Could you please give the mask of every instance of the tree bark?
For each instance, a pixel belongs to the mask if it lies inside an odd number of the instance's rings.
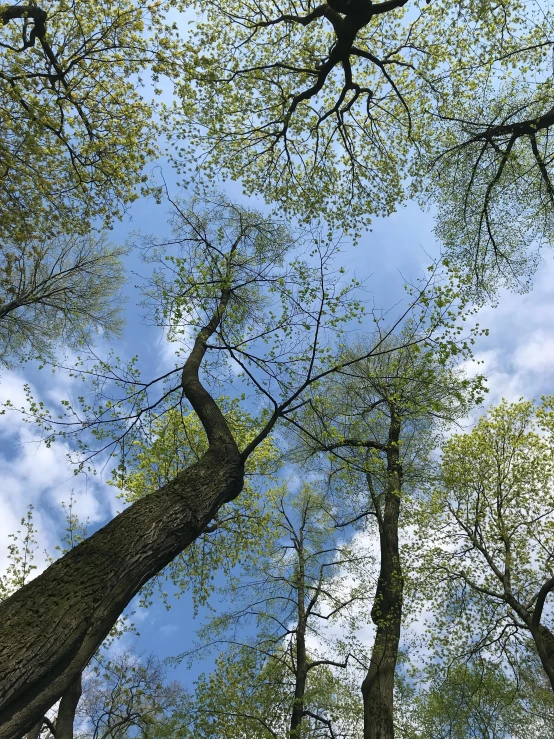
[[[394,739],[393,702],[394,678],[400,638],[403,597],[403,577],[400,560],[398,528],[400,511],[402,471],[399,450],[400,422],[392,412],[387,449],[387,474],[384,505],[382,515],[377,508],[379,525],[380,547],[380,570],[371,617],[376,626],[376,633],[369,670],[362,684],[362,691],[364,706],[364,739]]]
[[[55,724],[55,739],[73,739],[74,735],[74,722],[76,710],[82,693],[82,676],[80,673],[77,679],[64,694],[60,703]]]
[[[132,505],[91,537],[80,544],[0,605],[0,739],[18,739],[35,724],[78,677],[125,607],[147,581],[170,562],[198,537],[222,504],[236,497],[243,487],[243,467],[237,450],[219,446],[210,449],[202,459],[163,488]]]
[[[30,732],[25,735],[24,739],[39,739],[43,724],[43,720],[41,718],[31,730]]]
[[[220,409],[201,383],[198,374],[208,340],[217,328],[227,305],[230,293],[224,290],[217,308],[209,323],[200,331],[182,373],[183,392],[200,418],[208,437],[209,447],[205,455],[164,487],[133,504],[92,536],[74,548],[39,576],[0,604],[0,739],[18,739],[31,729],[55,702],[73,685],[124,609],[145,583],[168,564],[200,535],[223,504],[236,498],[243,486],[244,462]]]
[[[530,632],[534,642],[545,673],[550,683],[552,689],[554,692],[554,636],[551,631],[540,623],[536,625],[531,622],[530,628]]]
[[[306,618],[305,595],[305,570],[303,544],[303,531],[301,527],[296,545],[298,560],[297,591],[297,609],[296,654],[295,688],[293,705],[291,714],[290,731],[290,739],[301,739],[302,733],[302,722],[304,715],[304,700],[308,670],[306,648]]]

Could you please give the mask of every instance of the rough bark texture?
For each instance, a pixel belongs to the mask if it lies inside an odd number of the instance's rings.
[[[0,609],[0,739],[19,739],[61,696],[72,682],[76,680],[125,607],[144,584],[194,541],[214,516],[221,504],[235,497],[242,490],[243,470],[236,449],[212,448],[199,463],[186,470],[168,485],[131,506],[95,534],[52,565],[41,575],[3,602]]]
[[[146,582],[170,562],[200,535],[222,504],[235,498],[242,490],[244,471],[243,461],[233,437],[216,403],[199,381],[198,373],[208,340],[217,328],[228,302],[229,291],[223,290],[219,304],[209,323],[200,331],[182,373],[183,392],[200,418],[208,437],[209,449],[201,460],[181,473],[167,485],[133,504],[104,527],[53,564],[42,574],[0,604],[0,739],[18,739],[33,728],[50,707],[75,684],[83,670],[126,606]]]
[[[403,578],[399,554],[398,524],[400,511],[401,467],[399,451],[400,423],[392,414],[387,449],[387,476],[384,505],[378,514],[380,543],[380,570],[371,617],[377,628],[371,659],[370,667],[362,685],[362,692],[364,704],[364,739],[394,739],[393,708],[394,677],[400,637],[403,596]]]

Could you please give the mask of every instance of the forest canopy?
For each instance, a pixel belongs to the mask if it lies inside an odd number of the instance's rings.
[[[494,404],[485,405],[492,351],[481,316],[530,289],[551,241],[552,7],[536,2],[330,0],[326,3],[192,0],[57,0],[0,5],[0,189],[0,390],[9,389],[2,403],[0,464],[14,494],[0,500],[22,522],[6,532],[7,560],[0,582],[0,739],[216,737],[395,739],[547,736],[550,731],[554,682],[552,496],[552,395],[543,377],[542,400],[515,397],[508,375],[492,377]],[[197,631],[185,615],[176,630],[188,647],[161,658],[151,631],[160,604],[177,612],[179,599],[204,621]],[[50,470],[58,449],[77,488],[59,509],[62,484]],[[37,461],[13,476],[16,440],[37,444]],[[135,606],[151,635],[143,654],[131,648]],[[535,365],[546,366],[548,339],[542,334]],[[511,366],[522,366],[531,344],[522,340]],[[436,242],[419,244],[422,222]]]

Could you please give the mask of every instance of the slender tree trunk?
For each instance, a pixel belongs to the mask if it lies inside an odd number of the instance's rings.
[[[380,570],[371,617],[377,629],[371,659],[370,667],[362,685],[364,708],[364,739],[394,739],[393,708],[394,680],[400,637],[403,596],[403,578],[399,554],[399,541],[398,528],[400,509],[401,479],[401,466],[399,450],[400,422],[392,413],[387,450],[387,475],[383,513],[378,512],[380,543]]]
[[[55,739],[73,739],[74,735],[74,722],[76,710],[82,693],[82,676],[80,673],[78,677],[75,681],[64,694],[61,700],[55,725],[56,732]]]
[[[43,721],[42,719],[25,735],[24,739],[39,739],[41,730],[43,725]]]
[[[301,632],[297,636],[296,652],[297,666],[295,680],[295,684],[294,701],[291,715],[290,730],[290,735],[291,739],[301,739],[302,733],[302,723],[304,715],[304,700],[307,677],[307,666],[305,636],[305,624]]]
[[[290,729],[290,739],[301,739],[302,733],[302,722],[304,715],[304,700],[307,677],[306,629],[305,586],[304,588],[305,574],[303,543],[303,532],[301,528],[297,543],[298,568],[297,581],[297,612],[298,616],[296,638],[296,666],[294,699],[291,716]]]
[[[126,606],[146,582],[168,564],[200,535],[223,504],[234,499],[242,490],[244,471],[243,459],[219,407],[200,382],[198,372],[210,337],[216,330],[229,298],[229,290],[224,290],[219,304],[209,323],[200,331],[182,373],[182,391],[200,418],[208,438],[209,448],[200,461],[183,471],[164,487],[133,504],[92,536],[71,550],[43,573],[0,604],[0,739],[17,739],[30,730],[46,712],[78,679],[83,670]]]

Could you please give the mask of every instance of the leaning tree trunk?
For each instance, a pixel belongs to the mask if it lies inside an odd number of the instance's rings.
[[[399,542],[398,529],[400,509],[401,477],[401,467],[399,451],[400,423],[392,414],[387,450],[387,476],[384,505],[381,513],[377,507],[380,541],[380,570],[371,617],[376,626],[376,634],[371,657],[370,667],[362,685],[364,708],[364,739],[394,739],[393,708],[394,679],[400,638],[403,592],[403,578],[399,554]]]
[[[0,739],[18,739],[36,723],[78,677],[126,606],[144,584],[196,539],[214,516],[221,504],[235,497],[242,490],[243,472],[237,449],[211,448],[200,462],[185,471],[163,488],[136,503],[48,568],[45,572],[2,603],[0,609]]]
[[[224,289],[217,309],[209,322],[199,333],[182,373],[183,392],[200,418],[208,437],[209,447],[205,455],[164,487],[133,504],[104,527],[53,564],[43,573],[0,604],[0,739],[18,739],[33,728],[50,707],[77,682],[81,673],[124,609],[144,584],[170,562],[199,536],[224,503],[234,499],[242,490],[244,474],[243,459],[221,412],[214,400],[200,383],[198,373],[210,337],[216,331],[231,293]]]

